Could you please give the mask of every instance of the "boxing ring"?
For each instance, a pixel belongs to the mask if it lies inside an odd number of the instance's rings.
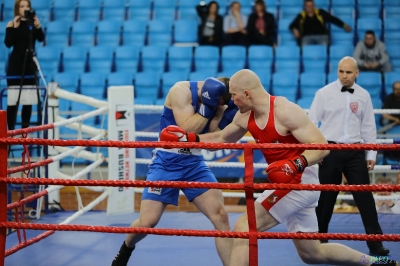
[[[367,254],[364,240],[385,241],[394,259],[400,259],[400,221],[391,215],[378,215],[385,235],[367,235],[362,233],[360,216],[353,217],[345,216],[347,221],[343,224],[343,217],[334,217],[332,221],[332,233],[325,234],[313,233],[287,233],[281,224],[268,232],[256,232],[254,208],[254,195],[256,190],[277,189],[345,191],[400,191],[400,185],[361,185],[357,186],[345,185],[263,184],[254,183],[254,169],[267,166],[264,164],[255,164],[253,158],[254,150],[267,149],[293,149],[330,150],[343,149],[366,150],[385,150],[400,149],[400,144],[389,144],[397,141],[384,140],[382,144],[362,144],[346,145],[279,144],[232,143],[228,144],[152,142],[142,142],[127,140],[121,135],[122,140],[100,140],[106,137],[106,131],[83,126],[80,122],[89,117],[107,113],[110,107],[102,102],[89,97],[79,99],[99,109],[77,117],[64,120],[55,116],[52,124],[6,132],[6,113],[0,110],[0,265],[69,265],[110,265],[126,233],[145,233],[151,235],[140,243],[132,256],[131,263],[139,265],[207,265],[220,265],[212,237],[242,238],[249,239],[250,265],[254,266],[268,261],[275,265],[303,265],[289,239],[325,239],[338,240]],[[127,179],[123,180],[86,180],[78,179],[107,160],[100,154],[83,151],[83,147],[106,147],[124,151],[146,148],[181,148],[232,149],[244,151],[244,164],[225,163],[223,167],[244,167],[244,183],[158,182],[153,182]],[[127,191],[133,194],[133,188],[141,189],[145,187],[204,188],[212,188],[228,190],[244,190],[249,223],[249,232],[217,231],[211,229],[211,223],[200,213],[165,213],[157,228],[130,228],[128,224],[138,217],[138,213],[129,213],[106,217],[103,212],[94,212],[82,215],[113,194],[112,190]],[[77,212],[51,214],[40,217],[40,206],[36,214],[38,220],[30,223],[18,220],[18,213],[14,222],[7,222],[7,210],[23,210],[24,204],[51,194],[64,186],[84,187],[101,192],[100,196],[86,206],[81,206]],[[39,167],[49,166],[62,159],[71,155],[93,161],[88,167],[72,176],[63,175],[44,178],[10,177],[11,174],[22,172],[27,176],[30,170]],[[20,167],[7,168],[7,145],[34,145],[47,145],[59,153],[34,163],[30,162],[29,154]],[[49,130],[66,125],[95,136],[89,139],[61,140],[54,134],[54,139],[26,138],[27,133]],[[41,185],[43,189],[37,193],[7,205],[7,184]],[[53,96],[69,98],[73,98],[69,93],[57,89]],[[231,227],[241,214],[230,213]],[[12,228],[18,231],[6,237],[6,228]],[[382,166],[388,170],[399,170],[397,166]],[[222,167],[217,163],[207,163],[212,167]],[[58,169],[48,173],[59,174]],[[148,161],[139,161],[135,163],[148,163]],[[22,134],[21,138],[12,138]],[[44,254],[40,256],[40,249]]]

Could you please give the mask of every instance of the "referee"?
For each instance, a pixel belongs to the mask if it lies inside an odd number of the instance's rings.
[[[359,73],[356,59],[347,56],[341,59],[338,66],[338,80],[329,84],[317,91],[309,112],[310,119],[317,125],[321,122],[320,129],[330,144],[343,143],[350,144],[361,143],[376,143],[376,127],[371,98],[367,91],[354,82]],[[377,151],[369,151],[345,150],[334,150],[319,164],[319,179],[321,184],[341,184],[343,172],[350,185],[370,184],[368,171],[374,168]],[[371,192],[352,192],[356,204],[359,210],[367,234],[383,234],[379,224],[373,196]],[[316,210],[320,233],[327,233],[330,220],[332,215],[338,192],[328,191],[322,191]],[[383,256],[389,254],[389,250],[383,246],[381,242],[366,241],[371,254]]]

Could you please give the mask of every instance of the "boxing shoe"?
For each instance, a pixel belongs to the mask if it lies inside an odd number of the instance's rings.
[[[373,263],[370,265],[373,266],[383,265],[390,266],[399,266],[399,263],[397,261],[389,259],[390,260],[385,261],[381,261]]]
[[[135,247],[131,248],[127,247],[124,241],[120,249],[120,250],[114,259],[111,265],[112,266],[127,266],[127,264],[131,255],[132,251],[136,248]]]
[[[379,245],[374,245],[369,247],[370,253],[370,255],[383,256],[385,256],[389,254],[390,250],[382,246],[384,245],[381,244]]]

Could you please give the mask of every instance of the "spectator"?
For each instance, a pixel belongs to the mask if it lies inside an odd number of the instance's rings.
[[[315,4],[313,0],[304,0],[304,10],[300,13],[296,17],[289,26],[289,30],[290,29],[300,45],[318,44],[327,45],[329,44],[329,30],[327,29],[326,22],[329,22],[334,24],[345,29],[345,31],[350,32],[351,28],[341,20],[324,10],[319,8],[315,8]]]
[[[196,9],[201,21],[198,32],[199,36],[199,45],[206,45],[221,46],[223,39],[223,20],[222,16],[218,14],[219,6],[216,1],[210,1],[207,6],[203,5],[197,5]]]
[[[225,45],[246,45],[247,33],[246,27],[247,23],[247,16],[241,13],[241,6],[239,2],[233,1],[230,6],[229,13],[224,17],[223,26],[225,34]]]
[[[376,203],[376,208],[378,213],[385,213],[400,214],[400,204],[399,202],[388,199],[386,200],[377,200]],[[392,184],[392,180],[390,178],[384,177],[383,176],[379,178],[376,181],[378,185],[390,185]],[[391,196],[396,194],[388,191],[380,191],[376,193],[376,195],[381,196]]]
[[[353,56],[357,61],[359,66],[359,69],[363,71],[369,71],[390,72],[392,68],[389,59],[388,55],[386,51],[385,44],[380,41],[376,38],[373,30],[366,31],[364,40],[359,41],[354,51]]]
[[[276,43],[276,24],[274,16],[270,13],[266,11],[266,3],[262,0],[257,0],[255,3],[253,12],[250,14],[247,25],[248,39],[250,45],[265,45],[274,46]]]
[[[383,109],[400,109],[400,81],[395,81],[392,85],[393,92],[385,97],[383,107]],[[383,127],[384,126],[390,124],[395,125],[400,124],[400,114],[382,114],[382,119],[381,123]]]

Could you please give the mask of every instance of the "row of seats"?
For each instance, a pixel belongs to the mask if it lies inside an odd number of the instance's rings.
[[[329,73],[336,71],[339,60],[345,56],[351,56],[354,48],[344,45],[333,45],[328,48],[321,45],[311,45],[300,48],[296,46],[278,46],[274,49],[269,46],[256,45],[248,47],[231,45],[220,48],[212,46],[184,47],[171,46],[167,48],[155,46],[128,46],[108,47],[98,46],[90,47],[72,46],[62,49],[58,47],[37,47],[36,51],[42,71],[46,76],[60,72],[73,72],[77,73],[92,72],[102,72],[106,73],[123,71],[127,69],[133,72],[139,71],[154,71],[159,73],[167,71],[180,71],[188,73],[194,71],[210,70],[214,72],[223,71],[230,71],[244,68],[263,69],[268,73],[280,71]],[[388,52],[394,71],[400,71],[400,46],[387,46]],[[8,50],[2,48],[0,52],[0,73],[5,73],[6,65],[8,58]]]
[[[96,72],[79,74],[70,72],[66,73],[59,73],[45,78],[49,81],[53,81],[58,82],[63,89],[73,92],[81,93],[96,98],[103,99],[107,98],[106,88],[113,85],[117,86],[122,85],[134,85],[136,101],[147,104],[163,101],[168,91],[176,82],[186,80],[204,80],[209,77],[223,76],[230,77],[234,72],[225,72],[199,71],[190,73],[178,71],[174,71],[163,73],[158,73],[150,71],[136,73],[134,72],[123,71],[108,74]],[[307,108],[306,105],[311,103],[316,91],[331,82],[337,80],[337,73],[331,73],[327,75],[319,72],[309,72],[298,75],[294,73],[284,71],[271,74],[262,69],[252,69],[258,75],[265,89],[274,95],[287,97],[291,101],[295,102],[302,98],[301,107]],[[385,73],[383,83],[380,73],[364,73],[359,74],[356,82],[370,93],[371,97],[374,101],[381,102],[382,96],[392,92],[391,85],[396,81],[400,81],[400,72]],[[5,88],[6,82],[2,79],[0,86]],[[377,104],[375,108],[381,108]]]
[[[117,17],[121,19],[127,19],[130,17],[139,17],[144,19],[155,18],[195,18],[197,15],[194,7],[199,4],[199,0],[156,0],[152,1],[144,0],[88,0],[82,1],[44,0],[35,0],[32,5],[37,10],[39,15],[45,20],[63,19],[64,20],[74,20],[83,19],[96,20]],[[316,6],[328,10],[336,14],[348,15],[352,15],[356,17],[390,17],[400,14],[400,5],[397,0],[385,1],[378,0],[358,1],[349,1],[341,0],[337,1],[323,0],[315,0]],[[303,4],[303,0],[292,0],[282,1],[268,0],[266,1],[269,12],[278,14],[279,18],[292,18],[301,11]],[[13,3],[9,1],[2,3],[2,19],[8,19],[12,18]],[[240,0],[243,14],[250,14],[255,1],[247,0]],[[220,6],[219,13],[224,16],[228,11],[231,0],[217,0]]]

